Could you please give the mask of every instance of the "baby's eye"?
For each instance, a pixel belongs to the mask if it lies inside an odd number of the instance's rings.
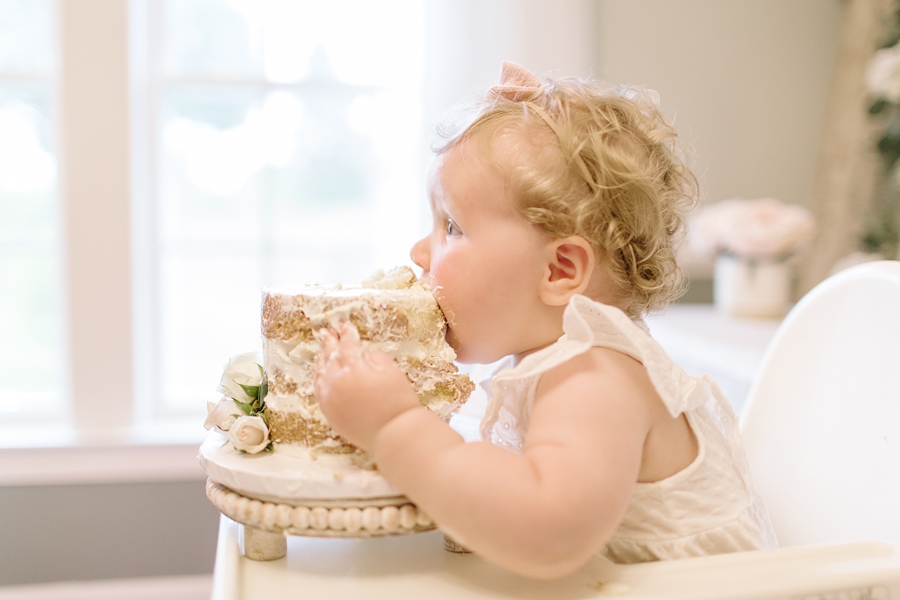
[[[461,230],[459,228],[456,224],[452,219],[447,219],[446,233],[450,236],[458,236],[462,234]]]

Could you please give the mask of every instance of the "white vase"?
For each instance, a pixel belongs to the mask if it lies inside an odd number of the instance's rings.
[[[791,290],[791,268],[787,262],[761,259],[749,259],[726,255],[722,255],[716,258],[714,274],[714,303],[718,311],[725,315],[743,317],[780,318],[784,316],[790,304]]]

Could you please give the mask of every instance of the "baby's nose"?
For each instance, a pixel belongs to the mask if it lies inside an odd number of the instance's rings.
[[[413,262],[427,273],[429,269],[430,257],[430,253],[429,238],[426,236],[415,243],[412,247],[410,253],[410,257]]]

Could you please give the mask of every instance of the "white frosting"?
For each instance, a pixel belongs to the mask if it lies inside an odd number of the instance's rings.
[[[241,453],[232,446],[222,434],[212,433],[200,447],[199,461],[212,481],[246,496],[274,502],[310,499],[356,499],[385,498],[401,496],[401,492],[376,471],[357,467],[341,456],[321,456],[314,458],[307,452],[305,457],[293,456],[280,450],[273,453],[252,455]],[[290,454],[301,451],[295,447]]]
[[[419,342],[437,351],[445,344],[443,335],[445,326],[436,301],[429,289],[418,283],[407,289],[376,289],[357,287],[338,288],[332,287],[316,287],[264,288],[263,293],[264,298],[268,297],[272,304],[291,314],[302,313],[309,322],[309,328],[316,329],[326,327],[337,332],[341,324],[349,320],[352,314],[363,315],[372,322],[374,332],[387,333],[392,313],[380,310],[395,305],[410,321],[406,335],[414,334]]]

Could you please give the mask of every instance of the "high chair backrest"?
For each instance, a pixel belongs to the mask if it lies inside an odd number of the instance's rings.
[[[814,288],[790,311],[767,350],[742,416],[744,443],[754,482],[764,499],[782,546],[870,539],[900,543],[900,261],[880,261],[856,266],[835,274]]]

